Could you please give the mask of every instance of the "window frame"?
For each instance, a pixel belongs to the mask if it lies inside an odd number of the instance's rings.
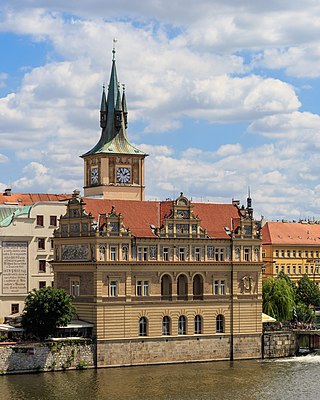
[[[36,226],[39,227],[44,227],[44,215],[37,215],[36,218]]]
[[[119,293],[118,282],[117,280],[110,280],[109,287],[109,296],[112,297],[118,297]]]

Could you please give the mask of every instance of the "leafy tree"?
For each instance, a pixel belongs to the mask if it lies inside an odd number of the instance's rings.
[[[298,284],[296,296],[296,301],[304,303],[305,305],[309,307],[311,306],[316,307],[320,306],[320,290],[316,284],[311,280],[309,278],[306,274],[299,280]]]
[[[54,333],[59,326],[66,326],[71,320],[72,316],[75,312],[75,308],[72,303],[73,298],[63,289],[59,289],[50,287],[46,287],[38,290],[34,289],[29,293],[26,299],[22,317],[22,326],[27,334],[31,334],[42,340]]]
[[[294,290],[291,284],[285,278],[281,277],[274,278],[270,277],[263,281],[263,312],[277,319],[277,321],[287,321],[292,319],[293,311],[295,304],[295,295]]]
[[[306,323],[310,323],[315,321],[316,317],[314,311],[313,313],[313,309],[309,308],[306,304],[302,302],[298,302],[295,309],[296,311],[296,317],[298,321]]]

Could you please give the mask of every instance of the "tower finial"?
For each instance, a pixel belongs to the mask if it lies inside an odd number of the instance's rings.
[[[116,38],[113,38],[113,48],[112,50],[113,56],[112,60],[115,61],[115,56],[116,50],[115,48],[117,40]]]

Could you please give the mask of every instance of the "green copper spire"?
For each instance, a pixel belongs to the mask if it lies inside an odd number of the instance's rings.
[[[127,137],[126,131],[127,123],[127,109],[124,91],[121,99],[120,88],[119,81],[118,83],[115,55],[115,47],[113,47],[112,53],[113,53],[110,79],[108,87],[108,93],[106,99],[105,89],[103,88],[100,112],[100,125],[102,129],[101,136],[97,144],[88,152],[82,155],[84,156],[103,153],[113,154],[136,154],[145,155],[147,154],[131,145]]]

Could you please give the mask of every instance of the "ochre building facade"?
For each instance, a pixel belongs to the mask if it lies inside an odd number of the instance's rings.
[[[320,282],[320,275],[319,271],[320,261],[320,225],[312,221],[289,222],[285,221],[281,222],[267,222],[262,229],[263,245],[264,277],[270,276],[275,277],[281,272],[287,274],[293,282],[297,283],[306,273],[318,286]]]
[[[79,318],[95,324],[94,332],[97,342],[97,366],[131,365],[225,359],[259,358],[261,354],[261,323],[262,293],[261,280],[262,258],[260,226],[255,223],[250,197],[244,207],[237,200],[229,204],[194,203],[182,193],[176,200],[144,201],[144,159],[146,154],[130,145],[126,135],[128,116],[124,93],[120,95],[114,57],[107,99],[103,89],[100,115],[101,137],[97,145],[83,156],[85,163],[85,197],[81,198],[76,190],[67,207],[67,212],[61,219],[54,237],[55,258],[53,264],[56,286],[65,288],[73,296]]]

